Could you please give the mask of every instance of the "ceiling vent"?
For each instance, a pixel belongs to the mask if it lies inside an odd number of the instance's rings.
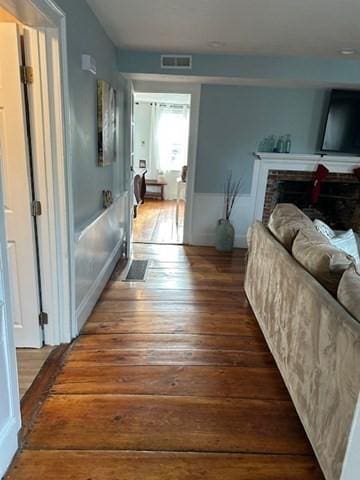
[[[192,56],[190,55],[161,55],[161,68],[168,69],[191,69],[192,67]]]

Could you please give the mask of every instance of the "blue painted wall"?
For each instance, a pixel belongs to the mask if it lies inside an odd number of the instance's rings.
[[[71,110],[71,145],[73,188],[75,216],[75,228],[82,226],[99,213],[102,209],[102,189],[110,189],[116,195],[122,188],[124,157],[124,97],[126,89],[125,81],[122,81],[117,68],[117,53],[114,45],[87,4],[85,0],[56,0],[59,6],[66,13],[70,100]],[[114,87],[118,87],[118,100],[121,135],[119,149],[119,157],[113,165],[102,168],[97,166],[96,97],[96,79],[103,79],[109,81]],[[95,58],[97,66],[97,77],[81,70],[81,54],[90,54]]]
[[[360,88],[360,63],[359,59],[262,56],[245,55],[192,54],[192,69],[186,70],[160,69],[160,52],[127,51],[118,49],[118,67],[120,72],[129,73],[179,75],[192,76],[195,82],[203,82],[201,98],[197,164],[195,187],[197,192],[208,193],[222,193],[224,177],[229,169],[233,170],[234,174],[243,178],[242,193],[246,194],[250,192],[254,160],[252,153],[258,149],[259,141],[265,136],[272,134],[277,135],[291,133],[293,144],[292,153],[315,153],[319,148],[323,120],[329,89],[338,87],[349,88]],[[228,78],[240,78],[244,86],[206,85],[206,77],[218,77],[224,79],[224,84]]]
[[[195,192],[214,193],[221,193],[227,171],[232,170],[235,176],[243,178],[242,193],[250,193],[254,160],[253,152],[257,151],[259,142],[263,137],[271,134],[278,135],[290,133],[292,137],[292,153],[314,153],[319,147],[319,139],[329,91],[317,89],[306,89],[209,85],[203,85],[201,95]]]

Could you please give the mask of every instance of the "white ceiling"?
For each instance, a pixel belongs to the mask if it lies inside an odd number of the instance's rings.
[[[175,53],[179,52],[194,53],[220,53],[331,56],[339,56],[338,51],[345,48],[352,48],[360,51],[360,0],[105,0],[87,0],[89,4],[115,43],[122,48]],[[216,48],[209,46],[209,41],[224,43]]]

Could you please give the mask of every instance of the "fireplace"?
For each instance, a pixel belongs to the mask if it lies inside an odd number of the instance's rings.
[[[277,170],[269,170],[267,180],[263,213],[263,222],[267,222],[272,211],[277,203],[292,203],[296,205],[301,209],[312,219],[317,218],[321,219],[331,226],[335,230],[346,230],[351,228],[360,233],[360,183],[355,175],[348,173],[330,173],[321,185],[321,190],[319,201],[314,205],[311,204],[311,194],[314,176],[313,172]]]

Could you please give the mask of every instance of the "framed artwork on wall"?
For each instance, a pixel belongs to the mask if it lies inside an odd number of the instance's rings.
[[[116,91],[109,83],[103,80],[97,80],[97,122],[98,144],[98,166],[104,167],[112,164],[116,159]]]

